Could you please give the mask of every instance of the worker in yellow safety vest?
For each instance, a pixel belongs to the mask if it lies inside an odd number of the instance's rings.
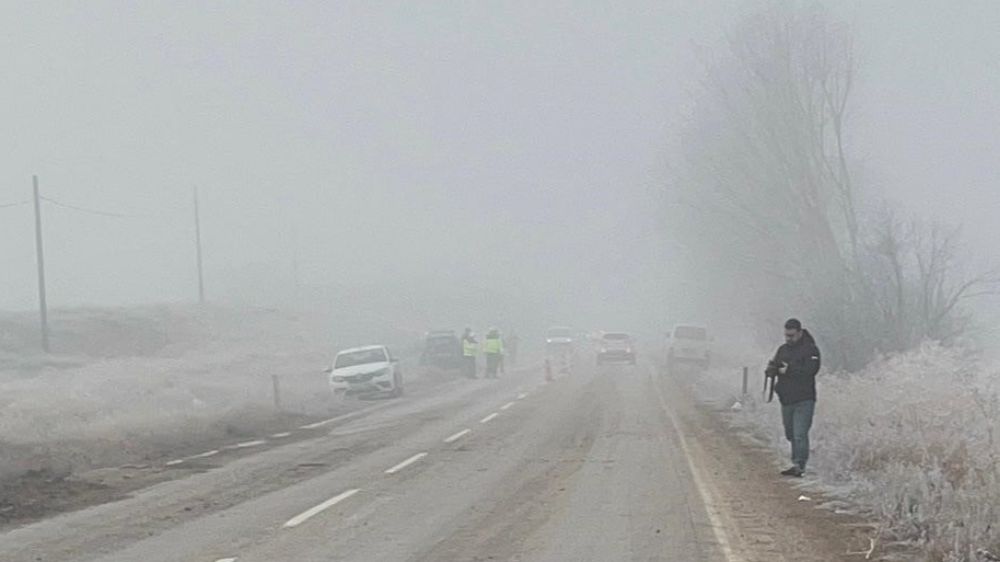
[[[486,378],[497,378],[498,370],[502,367],[503,353],[503,342],[499,330],[495,328],[491,328],[487,334],[484,344],[484,350],[486,358]]]
[[[462,337],[463,365],[463,371],[467,377],[473,379],[477,378],[477,365],[476,358],[479,348],[479,344],[470,328],[466,328]]]

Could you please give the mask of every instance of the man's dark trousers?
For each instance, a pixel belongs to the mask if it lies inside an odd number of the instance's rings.
[[[809,439],[809,433],[812,424],[816,400],[805,400],[782,406],[782,416],[786,439],[791,443],[791,461],[804,471],[808,461],[810,448]]]

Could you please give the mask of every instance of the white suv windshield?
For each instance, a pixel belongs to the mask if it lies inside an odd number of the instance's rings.
[[[385,352],[382,348],[364,350],[346,353],[342,353],[336,357],[335,368],[341,368],[372,363],[379,363],[386,362],[387,358]]]

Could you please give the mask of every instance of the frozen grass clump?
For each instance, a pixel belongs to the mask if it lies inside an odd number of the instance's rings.
[[[810,465],[828,489],[847,496],[882,523],[882,541],[909,543],[919,548],[927,561],[972,562],[990,559],[988,553],[1000,553],[1000,435],[1000,404],[995,383],[1000,371],[965,349],[928,343],[912,351],[882,358],[858,373],[820,375],[816,423],[812,435],[813,459]],[[788,456],[777,405],[761,404],[758,393],[742,399],[742,408],[732,414],[735,421],[764,441],[782,457]],[[718,394],[718,376],[705,382]]]
[[[61,474],[130,460],[156,450],[153,445],[182,448],[186,442],[216,438],[234,430],[257,427],[275,415],[271,375],[280,376],[283,413],[312,415],[328,413],[329,401],[325,376],[321,372],[335,348],[318,332],[293,317],[273,311],[211,308],[162,307],[126,309],[85,309],[54,312],[54,355],[39,354],[35,324],[15,313],[0,317],[0,445],[0,479],[31,471],[45,471]]]

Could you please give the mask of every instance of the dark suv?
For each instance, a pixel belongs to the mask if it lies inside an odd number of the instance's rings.
[[[597,355],[597,364],[600,365],[611,362],[626,362],[632,365],[636,365],[636,357],[632,339],[629,334],[621,332],[608,332],[603,334],[600,340]]]
[[[462,351],[461,341],[453,330],[438,330],[429,332],[426,337],[424,347],[420,357],[420,365],[448,370],[461,367]]]

